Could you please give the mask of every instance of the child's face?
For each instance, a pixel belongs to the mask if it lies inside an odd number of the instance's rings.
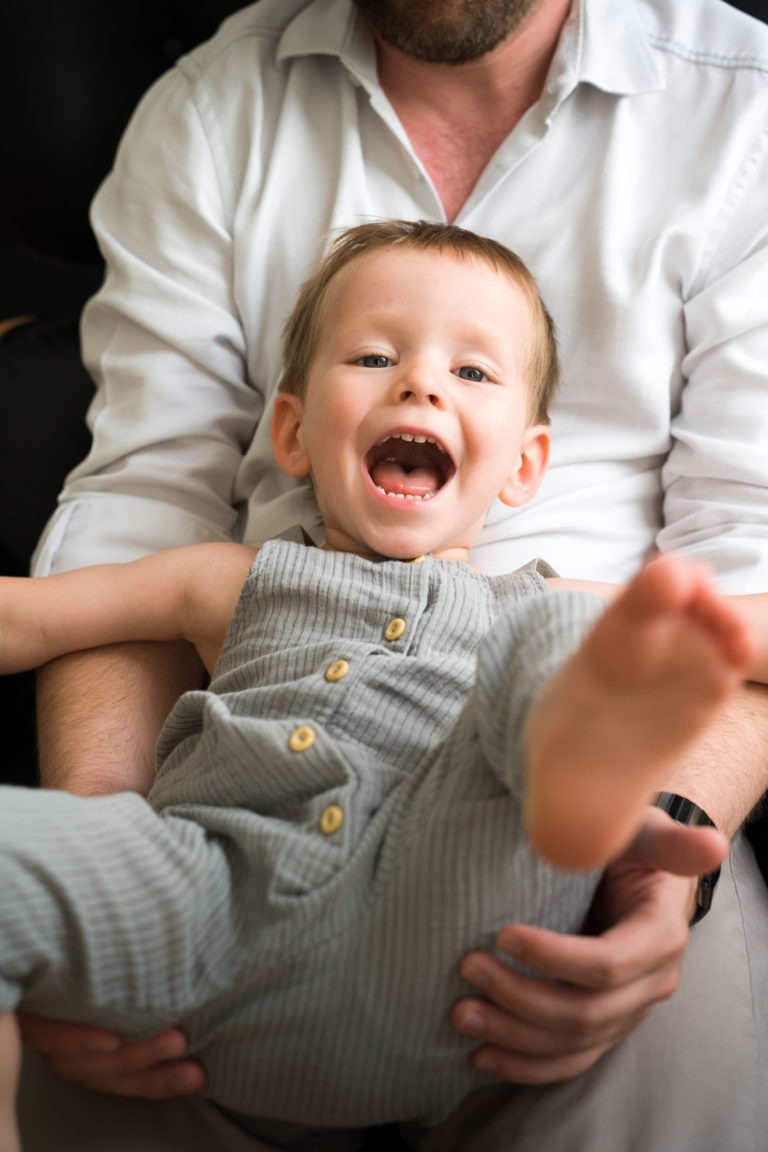
[[[293,475],[311,475],[331,548],[405,559],[427,552],[443,554],[466,551],[476,539],[489,506],[497,495],[511,505],[522,504],[534,494],[546,464],[549,439],[545,426],[528,426],[525,370],[531,351],[531,311],[525,295],[512,279],[481,259],[463,259],[449,252],[383,249],[353,259],[330,284],[319,319],[317,344],[303,403],[291,396],[278,396],[274,426],[277,461]]]

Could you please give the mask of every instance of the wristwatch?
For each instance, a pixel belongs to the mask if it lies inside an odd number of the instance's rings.
[[[716,827],[713,821],[704,810],[691,801],[675,793],[661,792],[655,797],[654,805],[666,812],[676,822],[691,826],[705,826]],[[710,910],[714,892],[720,876],[720,866],[714,871],[699,877],[696,893],[696,909],[690,922],[691,926],[697,924]]]

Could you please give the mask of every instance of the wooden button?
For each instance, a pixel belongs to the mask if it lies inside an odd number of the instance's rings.
[[[385,640],[392,642],[402,637],[406,629],[406,621],[401,618],[393,618],[387,625],[384,631]]]
[[[304,752],[313,746],[316,740],[316,732],[312,727],[305,725],[297,728],[292,732],[289,738],[289,748],[295,752]]]
[[[345,660],[341,659],[331,664],[326,671],[325,676],[326,680],[330,682],[336,682],[341,680],[346,676],[349,671],[349,663]]]
[[[338,805],[331,803],[323,812],[320,818],[320,830],[325,835],[332,835],[340,829],[344,821],[344,810]]]

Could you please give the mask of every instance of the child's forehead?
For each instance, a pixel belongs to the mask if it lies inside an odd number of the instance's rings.
[[[496,263],[481,253],[459,250],[446,245],[426,247],[389,245],[354,254],[330,279],[326,291],[326,305],[338,307],[353,307],[360,302],[359,291],[363,285],[369,292],[384,288],[388,280],[402,280],[409,284],[418,284],[425,295],[438,295],[446,279],[459,281],[464,284],[484,282],[491,285],[494,292],[512,291],[516,295],[526,296],[519,278],[511,269]]]

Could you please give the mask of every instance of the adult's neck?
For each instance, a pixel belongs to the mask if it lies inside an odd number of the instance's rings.
[[[431,63],[411,57],[376,37],[379,81],[437,189],[448,220],[454,219],[492,156],[540,95],[572,0],[541,0],[525,21],[494,50],[475,61],[457,65]]]

